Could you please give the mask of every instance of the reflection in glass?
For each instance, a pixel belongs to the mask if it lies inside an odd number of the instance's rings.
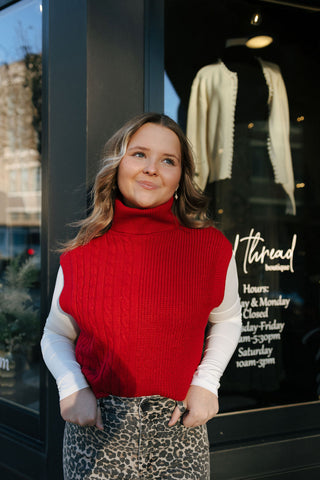
[[[245,1],[232,2],[234,9],[226,2],[205,2],[198,9],[190,8],[185,1],[181,23],[181,1],[165,1],[165,111],[185,128],[199,164],[195,180],[205,189],[210,201],[210,214],[233,245],[238,267],[239,289],[242,305],[243,330],[238,347],[222,379],[219,399],[220,412],[234,411],[320,400],[320,345],[319,302],[320,295],[319,206],[320,202],[318,153],[320,149],[318,77],[320,72],[318,38],[319,13],[311,14],[293,9],[269,17],[263,13],[263,29],[274,36],[275,42],[255,53],[238,41],[253,34],[249,21],[253,12],[248,12]],[[281,179],[278,174],[282,168],[285,174]],[[308,35],[298,36],[301,31],[308,31]],[[195,32],[189,38],[184,31]]]
[[[24,0],[0,11],[0,167],[1,171],[0,182],[0,398],[39,411],[39,357],[38,353],[40,292],[39,286],[40,264],[41,164],[41,86],[42,72],[41,37],[42,33],[41,0]]]

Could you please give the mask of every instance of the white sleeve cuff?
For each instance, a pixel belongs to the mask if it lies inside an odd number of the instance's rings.
[[[59,392],[59,397],[60,401],[70,395],[82,389],[89,387],[89,385],[82,373],[79,375],[73,372],[69,372],[61,378],[57,379],[57,384]]]

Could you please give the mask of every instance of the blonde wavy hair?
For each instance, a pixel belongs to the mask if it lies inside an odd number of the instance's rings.
[[[102,235],[110,229],[113,220],[115,199],[119,194],[117,183],[117,176],[119,164],[124,156],[131,138],[144,124],[151,123],[162,126],[171,130],[178,136],[181,148],[181,163],[182,171],[178,191],[177,189],[178,199],[174,200],[172,210],[182,226],[192,228],[204,228],[212,225],[212,221],[206,215],[208,203],[208,199],[199,189],[193,181],[195,170],[193,156],[190,145],[185,135],[176,122],[166,115],[157,113],[145,113],[135,117],[129,121],[113,135],[105,145],[102,157],[102,165],[96,176],[92,192],[92,209],[88,217],[72,224],[80,228],[78,233],[74,238],[63,245],[61,251],[67,251],[86,244],[91,240]]]

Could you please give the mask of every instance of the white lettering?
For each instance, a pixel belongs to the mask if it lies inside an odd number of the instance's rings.
[[[269,334],[253,335],[251,344],[261,344],[265,342],[269,343],[272,341],[277,340],[281,340],[281,336],[280,333],[273,333]]]
[[[241,335],[239,341],[239,343],[251,343],[251,337],[248,335]]]
[[[281,264],[277,263],[279,264],[271,265],[265,264],[265,271],[279,271],[283,272],[285,271],[289,271],[290,267],[289,265],[285,265]]]
[[[273,357],[269,358],[260,358],[256,360],[257,359],[237,360],[236,363],[236,367],[239,368],[256,367],[261,368],[265,368],[265,366],[270,365],[275,365],[275,359],[276,358]]]
[[[268,268],[265,267],[266,270],[271,268],[269,267],[277,267],[279,271],[289,270],[294,273],[293,264],[293,257],[297,239],[297,235],[295,233],[292,238],[291,247],[285,251],[281,249],[267,248],[264,244],[260,250],[258,250],[264,240],[262,237],[260,232],[254,233],[253,227],[250,231],[249,236],[240,238],[239,234],[236,235],[234,246],[234,255],[236,253],[240,242],[247,242],[245,252],[243,263],[243,269],[244,273],[248,274],[248,265],[255,263],[259,263],[264,264],[266,257],[271,260],[280,259],[289,261],[288,265],[268,265]]]
[[[244,319],[263,318],[268,318],[268,307],[266,307],[265,310],[253,311],[253,309],[251,308],[245,308],[242,312],[242,316]]]
[[[281,334],[283,330],[285,325],[285,323],[283,322],[277,322],[276,318],[272,321],[266,322],[265,321],[261,321],[260,323],[260,327],[261,331],[264,331],[269,330],[267,331],[278,330]]]
[[[243,284],[243,293],[269,293],[269,286],[252,286],[249,284]]]
[[[272,353],[274,347],[266,348],[264,344],[259,348],[253,349],[249,347],[245,348],[243,347],[239,347],[238,352],[238,356],[241,357],[251,356],[255,356],[257,355],[270,357]]]
[[[269,358],[261,358],[257,360],[257,364],[258,368],[265,368],[266,365],[275,365],[275,358],[273,357]]]
[[[236,367],[239,368],[244,368],[254,366],[256,366],[256,361],[255,359],[252,359],[248,360],[241,360],[236,361]]]
[[[248,308],[250,304],[250,301],[241,301],[240,304],[241,302],[241,307],[244,308]]]
[[[243,324],[242,329],[243,332],[251,332],[255,334],[256,334],[257,331],[259,327],[259,325],[251,324],[248,320],[246,324]]]
[[[9,365],[9,360],[8,358],[0,357],[0,369],[9,371],[10,370]]]
[[[282,295],[278,295],[280,296],[274,299],[273,299],[265,297],[260,297],[259,300],[259,306],[269,306],[267,307],[276,306],[282,306],[286,309],[288,308],[290,301],[290,299],[283,298]]]

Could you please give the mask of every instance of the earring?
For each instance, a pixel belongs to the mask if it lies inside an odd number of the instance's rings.
[[[176,200],[178,200],[178,196],[177,189],[174,194],[175,201]]]

